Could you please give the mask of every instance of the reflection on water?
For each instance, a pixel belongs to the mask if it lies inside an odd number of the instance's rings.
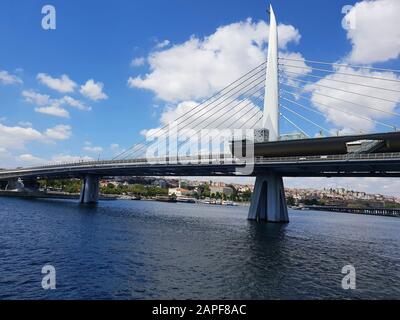
[[[246,220],[247,208],[149,202],[145,201],[105,201],[96,206],[79,206],[75,201],[0,199],[0,298],[105,299],[134,299],[169,298],[202,299],[207,298],[244,299],[369,298],[400,298],[400,219],[393,218],[318,212],[290,212],[291,223],[285,225],[258,223]],[[53,264],[57,272],[57,290],[45,291],[41,288],[41,267],[46,264]],[[349,291],[341,289],[341,268],[347,264],[354,264],[357,274],[357,290]]]

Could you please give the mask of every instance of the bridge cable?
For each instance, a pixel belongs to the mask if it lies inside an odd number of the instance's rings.
[[[292,125],[294,127],[298,130],[304,135],[309,138],[310,138],[310,135],[308,134],[301,128],[297,125],[291,120],[281,113],[279,113],[279,115]]]
[[[335,97],[314,91],[312,94],[318,95],[337,100],[343,102],[355,105],[356,106],[369,109],[383,113],[393,115],[391,116],[396,116],[400,117],[400,114],[395,112],[387,111],[374,107],[369,106],[360,104],[355,102],[340,98]],[[301,87],[282,82],[279,82],[282,84],[293,88],[302,89]]]
[[[379,77],[356,74],[353,74],[326,69],[310,67],[308,66],[304,67],[300,66],[283,64],[278,64],[279,66],[283,66],[291,68],[309,69],[331,73],[342,75],[365,78],[377,80],[388,81],[393,82],[400,83],[400,79],[391,79]]]
[[[206,107],[212,103],[213,103],[219,99],[224,95],[225,95],[235,89],[240,85],[244,83],[242,82],[238,85],[232,88],[229,91],[222,94],[225,90],[239,82],[261,67],[264,67],[255,74],[257,74],[263,71],[265,71],[265,67],[266,61],[264,61],[264,62],[254,68],[236,80],[231,83],[202,102],[193,107],[192,108],[192,109],[188,111],[188,113],[217,97],[220,96],[219,98],[207,104]],[[135,144],[135,145],[129,148],[112,159],[114,160],[118,158],[129,151],[130,150],[134,148],[138,143]],[[159,129],[148,137],[147,138],[156,134],[160,131],[164,130],[168,125],[164,125],[163,127]],[[187,115],[185,114],[176,119],[176,121],[180,119],[185,116]],[[143,139],[142,142],[146,142],[146,139]],[[247,81],[249,79],[247,79],[243,82]],[[250,77],[250,78],[254,76],[254,75]]]
[[[233,110],[237,105],[241,104],[243,100],[236,103],[233,107],[230,105],[232,102],[236,102],[238,100],[234,100],[222,107],[221,109],[217,109],[215,112],[210,115],[207,116],[210,117],[220,112],[227,107],[231,106],[231,110]],[[252,87],[248,89],[244,92],[242,94],[246,93],[253,90],[255,88],[264,82],[264,80],[262,80]],[[182,128],[179,128],[182,130],[186,128],[193,123],[202,118],[198,117],[200,118],[195,118],[194,120],[187,124]],[[204,123],[205,120],[208,120],[208,118],[201,120],[201,123],[195,125],[197,126],[202,123]],[[211,111],[214,111],[212,110],[208,111],[200,116],[204,116],[207,114]],[[250,94],[253,95],[262,88],[259,88],[259,89],[252,93]],[[168,135],[165,135],[164,140],[168,139]]]
[[[313,121],[304,116],[289,108],[285,106],[280,104],[280,108],[281,107],[286,110],[296,115],[304,120],[305,120],[317,127],[329,133],[330,136],[331,134],[331,132],[325,128],[321,126]]]
[[[241,112],[248,107],[248,106],[253,104],[254,102],[250,100],[250,101],[240,109],[233,114],[233,116],[231,116],[234,120],[233,124],[236,120],[234,116],[235,116]],[[254,98],[259,99],[263,96],[264,87],[262,87],[252,94]],[[203,128],[201,128],[196,131],[196,132],[186,139],[186,141],[197,135],[198,135]],[[230,111],[232,111],[244,102],[247,98],[242,100],[233,107]],[[212,121],[212,122],[207,124],[208,126],[214,123],[219,120],[221,119],[217,118]],[[223,120],[223,122],[218,124],[215,129],[226,122],[226,120]],[[250,108],[244,115],[244,116],[248,114],[248,113],[254,109]],[[197,126],[204,122],[204,121],[209,119],[205,119],[195,126]],[[177,145],[177,150],[173,150],[175,153],[175,151],[179,151],[179,145]],[[217,111],[217,113],[221,111],[222,109]],[[257,94],[258,92],[258,96],[254,95],[255,94]],[[201,141],[201,137],[200,135],[200,139]],[[260,93],[261,90],[261,95]],[[184,129],[183,127],[182,130]]]
[[[366,66],[354,65],[350,64],[346,64],[334,63],[317,61],[309,60],[303,59],[305,60],[299,59],[288,58],[282,57],[277,58],[280,60],[292,61],[305,62],[307,62],[316,64],[320,64],[327,65],[349,67],[363,69],[375,70],[382,71],[387,71],[396,73],[400,73],[400,70],[391,69],[385,68],[379,68]]]
[[[362,119],[390,128],[395,131],[397,131],[397,129],[395,126],[366,117],[362,116],[362,115],[350,112],[349,111],[338,108],[332,107],[334,106],[327,105],[323,103],[311,100],[311,98],[303,96],[303,95],[295,93],[287,92],[288,93],[292,95],[296,98],[297,97],[307,100],[314,104],[317,104],[324,107],[329,109],[333,109]]]
[[[175,123],[178,125],[188,120],[200,112],[206,110],[211,105],[222,98],[223,98],[229,93],[236,89],[244,83],[246,82],[261,72],[265,71],[263,68],[256,73],[247,79],[243,81],[213,101],[208,104],[203,108],[198,110],[193,114],[192,114],[188,117],[179,123]],[[149,138],[161,132],[168,127],[168,123],[167,125],[165,125],[161,128],[157,130],[144,139],[144,143]],[[230,95],[230,96],[222,101],[215,106],[217,106],[221,104],[230,98],[239,93],[240,95],[240,87],[239,90]],[[189,113],[199,106],[201,105],[201,104],[194,107],[185,114],[181,115],[183,116],[178,117],[176,121],[184,117]],[[142,144],[140,148],[132,151],[136,153],[136,152],[141,150],[143,146],[146,146],[146,144]],[[129,151],[129,150],[130,149],[126,150],[121,154],[116,157],[116,158],[125,154]],[[132,149],[137,146],[135,145],[130,148],[131,149]],[[124,159],[127,157],[126,155]]]
[[[261,81],[256,84],[249,89],[244,92],[240,92],[242,90],[251,84],[260,79],[265,77],[264,73],[262,75],[253,80],[242,88],[241,88],[236,92],[230,95],[214,106],[210,110],[206,110],[209,105],[203,108],[198,110],[193,114],[192,114],[181,122],[175,122],[176,126],[178,126],[194,117],[196,115],[203,116],[210,112],[218,106],[225,102],[237,94],[242,95],[257,86],[261,84],[264,80]],[[128,154],[125,154],[125,155],[123,159],[125,159],[133,154],[135,154],[139,151],[144,147],[147,145],[142,145],[141,149],[135,150],[134,150]],[[154,133],[150,135],[145,139],[145,140],[149,138],[150,137],[155,135],[155,133]],[[226,93],[224,95],[217,99],[218,100],[223,97],[225,97]],[[168,125],[165,125],[162,129],[164,129],[168,127]],[[203,111],[206,111],[202,114],[200,115],[198,114]],[[265,70],[260,70],[262,71],[255,73],[257,74]],[[161,128],[158,132],[159,133],[163,131],[161,130]],[[187,114],[184,115],[179,118],[181,118],[187,115]],[[250,78],[245,81],[250,80],[252,79]],[[228,103],[228,104],[232,102],[232,101]],[[240,83],[243,84],[244,82]]]
[[[286,75],[284,75],[288,80],[299,81],[297,82],[305,83],[313,85],[324,88],[335,90],[347,93],[361,96],[365,97],[379,100],[387,102],[395,103],[396,104],[400,102],[400,101],[397,101],[380,97],[373,96],[364,94],[363,93],[359,93],[352,91],[342,89],[328,86],[317,83],[311,81],[303,80],[292,77],[290,77]],[[400,116],[400,114],[396,114],[399,116]]]
[[[312,108],[308,107],[305,106],[293,100],[289,99],[285,98],[287,97],[280,96],[280,98],[286,100],[288,102],[292,103],[309,111],[313,112],[326,118],[326,114],[325,114],[322,112]],[[285,90],[281,89],[283,92],[291,94],[291,93]]]
[[[296,75],[298,75],[306,77],[311,77],[324,80],[327,81],[337,82],[347,84],[360,86],[374,89],[383,90],[393,92],[400,93],[400,90],[391,89],[387,88],[378,87],[364,84],[359,83],[351,82],[335,79],[331,79],[321,76],[314,75],[310,74],[304,74],[296,72],[284,70],[285,69],[280,68],[281,71],[286,74],[288,73]],[[294,77],[292,77],[295,79],[298,79]]]

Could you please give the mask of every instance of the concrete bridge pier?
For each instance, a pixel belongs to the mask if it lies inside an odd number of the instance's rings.
[[[89,204],[97,203],[98,202],[99,194],[99,177],[97,176],[91,175],[87,175],[84,179],[82,185],[80,195],[80,203]]]
[[[31,178],[33,179],[23,179],[23,187],[24,191],[32,192],[36,192],[38,191],[40,186],[39,183],[36,178]]]
[[[249,207],[248,219],[251,220],[263,221],[279,223],[288,223],[289,221],[288,213],[285,196],[282,176],[277,173],[272,173],[256,177],[255,187],[252,195],[250,209]]]
[[[9,180],[6,185],[5,190],[12,191],[23,191],[24,189],[24,184],[20,178],[17,179]]]

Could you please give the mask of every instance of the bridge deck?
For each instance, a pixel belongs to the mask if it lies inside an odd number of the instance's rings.
[[[8,180],[18,178],[80,178],[88,174],[103,176],[237,176],[236,170],[244,166],[244,161],[221,156],[219,158],[211,159],[185,158],[179,163],[173,163],[169,161],[161,160],[146,161],[145,159],[81,162],[36,167],[5,170],[0,171],[0,180]],[[281,157],[256,157],[254,161],[247,164],[255,168],[249,176],[254,176],[273,171],[279,172],[284,176],[321,176],[326,177],[341,176],[400,177],[400,152],[395,153],[385,153],[332,155]]]

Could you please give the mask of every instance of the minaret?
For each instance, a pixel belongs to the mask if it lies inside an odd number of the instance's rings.
[[[272,7],[270,4],[270,25],[268,45],[268,56],[266,72],[265,94],[264,103],[263,124],[263,128],[268,129],[269,133],[269,141],[277,141],[279,138],[279,98],[278,75],[278,36],[276,18]]]

